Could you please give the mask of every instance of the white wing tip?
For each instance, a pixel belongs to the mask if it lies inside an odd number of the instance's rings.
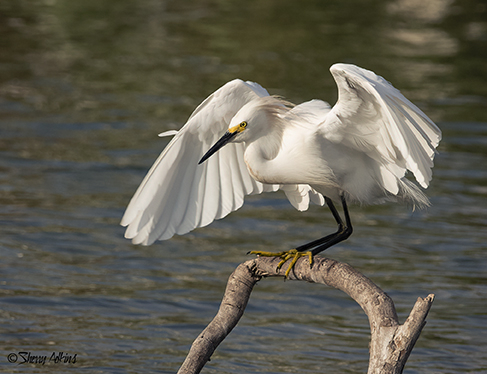
[[[150,234],[146,234],[139,232],[138,231],[135,235],[128,232],[129,227],[124,236],[127,239],[131,239],[133,245],[140,245],[147,246],[151,245],[158,239],[156,238],[152,238]]]
[[[329,70],[331,71],[335,71],[340,70],[348,66],[350,66],[350,65],[343,63],[336,63],[332,65]]]
[[[162,137],[173,136],[177,134],[178,132],[178,130],[169,130],[158,134],[158,137]]]

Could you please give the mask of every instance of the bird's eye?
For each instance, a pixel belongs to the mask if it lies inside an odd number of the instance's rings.
[[[246,128],[247,124],[248,123],[244,121],[242,122],[241,122],[239,126],[242,130]]]

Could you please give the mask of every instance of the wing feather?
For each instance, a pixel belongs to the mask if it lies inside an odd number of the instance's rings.
[[[441,131],[423,112],[408,100],[386,80],[372,72],[353,65],[341,64],[334,64],[330,70],[337,84],[339,92],[339,99],[326,118],[322,125],[322,133],[324,137],[333,142],[342,144],[365,153],[374,160],[378,162],[380,173],[378,178],[383,188],[394,194],[398,193],[402,185],[398,180],[404,177],[407,170],[411,171],[418,182],[422,187],[426,188],[432,176],[433,159],[436,153],[435,149],[441,139]]]
[[[145,177],[131,200],[120,224],[127,227],[125,236],[132,239],[134,243],[149,245],[158,239],[165,240],[176,234],[184,234],[198,227],[205,226],[239,208],[243,205],[245,195],[277,190],[279,185],[265,185],[254,180],[247,170],[243,156],[244,148],[243,144],[230,143],[203,164],[198,165],[199,160],[227,129],[231,119],[244,104],[257,98],[268,95],[267,91],[256,83],[235,80],[226,84],[202,102],[191,115],[187,122],[177,133],[169,132],[174,137],[158,158]]]

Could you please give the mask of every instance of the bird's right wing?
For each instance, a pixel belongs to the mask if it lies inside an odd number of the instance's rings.
[[[131,200],[121,221],[121,226],[127,226],[125,237],[132,239],[134,243],[149,245],[158,239],[163,240],[168,239],[175,234],[184,234],[196,228],[207,225],[215,220],[223,217],[242,206],[245,195],[277,190],[279,185],[265,185],[256,181],[250,176],[243,159],[244,145],[240,143],[229,143],[203,164],[198,166],[198,162],[204,154],[222,135],[226,131],[231,120],[241,107],[251,100],[268,95],[267,91],[256,83],[233,80],[216,91],[199,105],[192,114],[185,125],[178,131],[151,168]],[[174,135],[170,132],[162,135]]]

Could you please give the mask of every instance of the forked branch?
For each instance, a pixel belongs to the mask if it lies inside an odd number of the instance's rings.
[[[299,280],[324,284],[342,290],[355,300],[368,315],[371,331],[370,356],[368,374],[397,374],[401,373],[425,323],[426,318],[434,298],[433,294],[418,299],[405,323],[400,325],[392,299],[369,279],[348,265],[331,259],[315,257],[313,266],[310,268],[307,258],[299,259],[289,277],[290,280]],[[276,266],[280,259],[261,257],[240,264],[231,275],[219,310],[216,316],[194,342],[178,374],[195,374],[200,372],[217,347],[236,325],[243,314],[254,285],[264,277],[283,276],[286,268],[276,271]]]

